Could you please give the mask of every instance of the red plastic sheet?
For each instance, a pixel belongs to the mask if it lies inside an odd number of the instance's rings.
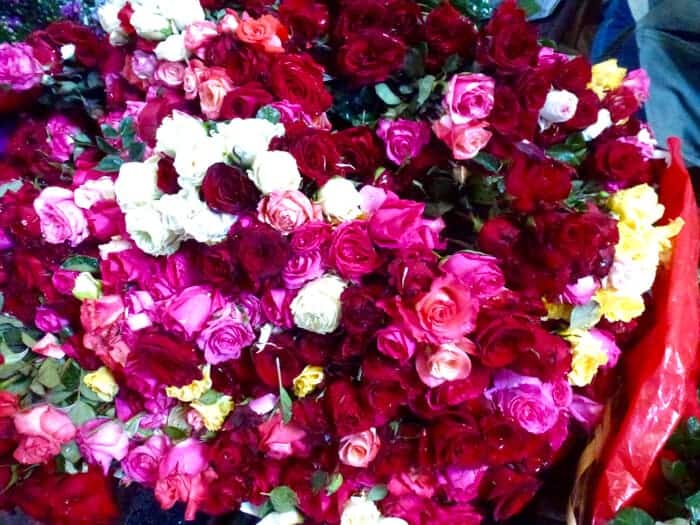
[[[590,478],[593,482],[585,492],[589,495],[581,523],[604,525],[623,507],[644,500],[644,489],[653,471],[659,454],[689,405],[694,401],[697,385],[696,370],[700,335],[699,300],[697,281],[699,240],[698,210],[689,175],[683,163],[678,138],[668,141],[673,161],[661,180],[660,199],[666,208],[665,221],[681,216],[686,223],[675,241],[670,266],[660,269],[653,292],[654,303],[653,326],[630,352],[624,373],[627,404],[622,412],[616,415],[614,410],[608,412],[607,433],[602,450],[594,469],[598,474]]]

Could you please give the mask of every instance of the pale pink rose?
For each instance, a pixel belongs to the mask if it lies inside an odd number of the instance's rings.
[[[209,119],[214,119],[218,118],[220,112],[226,95],[233,90],[234,86],[224,69],[216,67],[217,68],[210,68],[206,71],[205,78],[199,84],[199,94],[202,113]]]
[[[628,73],[622,85],[632,90],[636,99],[641,103],[643,103],[647,101],[649,97],[650,84],[650,80],[648,75],[644,69],[636,69]]]
[[[69,321],[60,315],[52,308],[44,306],[40,306],[36,309],[34,321],[36,327],[43,332],[48,333],[58,333],[65,327],[69,325]]]
[[[44,462],[59,453],[62,445],[72,440],[76,432],[75,427],[68,416],[52,406],[44,404],[35,406],[29,410],[16,413],[13,419],[16,431],[21,435],[20,446],[15,452],[15,458],[21,462]],[[42,461],[35,461],[38,457]]]
[[[32,351],[42,356],[57,359],[61,359],[65,357],[65,353],[60,342],[54,334],[48,333],[32,346]]]
[[[467,160],[475,157],[488,143],[492,137],[492,133],[486,129],[487,123],[483,122],[470,125],[454,125],[448,115],[444,115],[441,119],[435,122],[433,126],[433,130],[437,136],[450,147],[454,158],[458,160]]]
[[[258,220],[271,226],[278,231],[286,234],[291,233],[308,221],[317,220],[322,220],[322,214],[319,207],[315,206],[300,190],[288,190],[284,191],[274,191],[264,196],[258,205]]]
[[[307,282],[321,276],[324,272],[324,268],[322,256],[319,250],[293,254],[288,260],[282,272],[282,277],[286,288],[290,290],[296,290],[301,288]]]
[[[5,86],[17,91],[27,90],[39,85],[43,76],[43,70],[41,64],[34,56],[32,47],[23,43],[14,44],[2,43],[0,46],[0,87]]]
[[[163,307],[162,323],[169,330],[184,335],[187,339],[191,339],[200,332],[210,317],[215,306],[215,298],[211,288],[203,286],[193,286],[186,288],[166,302]]]
[[[248,407],[255,413],[259,415],[263,415],[268,413],[272,411],[276,406],[278,402],[279,398],[277,395],[270,393],[261,396],[257,398],[253,399],[249,402]]]
[[[187,422],[195,431],[199,431],[203,429],[205,425],[204,426],[204,421],[201,416],[197,411],[193,409],[189,409],[186,413],[185,418]]]
[[[218,36],[217,26],[214,22],[206,21],[199,21],[191,24],[185,29],[184,38],[185,48],[200,58],[204,58],[204,48],[214,39]]]
[[[201,61],[197,59],[190,60],[190,61],[183,78],[183,87],[186,99],[191,100],[197,97],[199,91],[199,87],[206,74],[207,68]]]
[[[176,87],[183,84],[186,70],[186,66],[180,62],[170,62],[164,61],[159,63],[154,76],[154,78],[167,86],[172,87]]]
[[[303,453],[307,448],[303,442],[306,432],[292,423],[284,424],[279,413],[277,413],[258,426],[259,444],[261,450],[269,457],[273,459],[283,459],[292,455]]]
[[[565,90],[557,90],[551,89],[547,95],[544,106],[541,109],[539,115],[539,125],[541,130],[546,130],[553,124],[566,122],[572,119],[577,111],[578,103],[578,97],[574,94]]]
[[[122,468],[127,479],[144,484],[153,485],[158,479],[159,464],[162,458],[170,447],[170,441],[168,437],[163,435],[154,435],[141,445],[134,448],[130,451],[122,462]]]
[[[237,13],[233,10],[227,8],[223,17],[219,21],[218,29],[221,33],[230,34],[235,34],[236,31],[240,23],[240,19]]]
[[[47,142],[51,151],[51,156],[58,161],[64,162],[70,159],[74,149],[74,141],[73,136],[79,132],[79,128],[63,115],[55,115],[50,118],[46,124]]]
[[[463,339],[456,343],[443,343],[436,350],[427,346],[418,352],[416,358],[416,370],[422,382],[427,386],[431,388],[437,387],[446,382],[465,379],[470,375],[472,365],[468,353],[475,353],[475,345],[467,339]]]
[[[252,328],[245,318],[242,311],[230,302],[222,309],[215,313],[201,332],[197,340],[197,344],[204,352],[205,359],[208,363],[216,364],[230,360],[240,358],[242,351],[257,339]]]
[[[377,350],[383,354],[399,361],[404,362],[411,358],[415,352],[416,348],[416,342],[399,326],[393,325],[382,329],[376,334],[377,340]]]
[[[127,324],[132,331],[138,331],[151,326],[156,316],[155,301],[149,292],[141,290],[134,290],[129,292],[125,296],[126,308],[125,315]]]
[[[374,427],[368,430],[343,437],[340,441],[339,456],[341,462],[347,465],[358,468],[366,468],[376,457],[380,448],[381,442]]]
[[[490,298],[504,289],[505,285],[505,278],[496,258],[488,255],[474,252],[460,252],[447,257],[441,264],[441,268],[444,272],[453,274],[468,287],[473,296],[481,300]]]
[[[129,438],[121,423],[110,419],[99,418],[84,423],[78,430],[76,437],[76,442],[82,455],[88,463],[99,465],[102,469],[104,474],[108,474],[112,460],[120,461],[126,457],[129,447]]]
[[[74,200],[77,206],[83,209],[89,209],[97,203],[105,201],[111,201],[115,200],[114,182],[111,177],[105,176],[97,179],[88,179],[74,191]]]
[[[77,246],[90,235],[87,220],[82,210],[75,204],[72,191],[59,187],[46,187],[34,201],[34,209],[39,217],[42,234],[47,242],[53,244],[60,244],[67,241],[73,246]]]
[[[361,207],[363,211],[370,215],[380,208],[384,202],[390,199],[398,199],[398,196],[392,192],[386,190],[375,186],[366,185],[361,188],[359,192],[362,199],[362,203]]]
[[[491,113],[494,103],[494,96],[495,82],[491,77],[478,73],[461,73],[453,76],[450,80],[444,100],[444,105],[454,125],[466,124],[485,119]]]
[[[136,77],[142,80],[149,80],[154,74],[157,64],[157,59],[154,54],[144,52],[140,50],[135,50],[131,58],[131,68]]]

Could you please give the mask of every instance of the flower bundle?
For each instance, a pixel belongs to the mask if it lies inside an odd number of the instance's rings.
[[[513,0],[504,2],[488,23],[477,25],[464,4],[386,0],[247,2],[234,8],[218,0],[111,0],[97,10],[105,36],[71,22],[56,22],[19,44],[0,44],[2,100],[35,106],[10,137],[2,164],[1,239],[3,315],[0,319],[3,456],[13,458],[0,504],[19,505],[40,520],[79,524],[81,516],[22,497],[73,475],[74,487],[105,474],[151,487],[164,509],[183,501],[187,519],[244,508],[270,523],[406,524],[479,523],[488,515],[500,521],[518,513],[540,489],[540,473],[566,452],[570,436],[593,428],[610,388],[616,362],[643,314],[658,266],[668,259],[682,220],[660,223],[664,210],[653,187],[665,163],[649,129],[633,116],[649,93],[644,71],[626,72],[611,61],[594,66],[543,45]],[[91,524],[113,519],[114,507],[106,503],[90,515]]]

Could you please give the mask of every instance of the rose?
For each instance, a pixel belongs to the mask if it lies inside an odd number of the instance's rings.
[[[474,344],[467,339],[462,339],[455,343],[443,343],[436,350],[426,347],[418,352],[416,359],[416,370],[422,382],[430,388],[438,387],[445,382],[465,379],[470,376],[472,365],[468,354],[476,352]]]
[[[180,387],[202,379],[202,375],[199,369],[201,360],[192,344],[152,329],[140,330],[133,345],[133,350],[127,357],[125,368],[127,383],[131,386],[141,390],[153,384],[160,385],[176,386]]]
[[[348,333],[359,336],[363,336],[374,333],[382,327],[386,323],[385,313],[377,304],[381,295],[385,291],[379,286],[363,285],[347,287],[341,297],[343,326]]]
[[[148,6],[135,6],[134,11],[129,20],[130,23],[134,28],[137,34],[144,39],[160,41],[165,39],[170,34],[170,24],[167,18],[150,10]]]
[[[206,21],[199,21],[187,26],[184,32],[184,45],[186,50],[195,54],[201,58],[203,49],[218,36],[217,26],[214,22]]]
[[[260,47],[266,52],[271,53],[281,53],[284,51],[283,42],[288,39],[287,29],[281,24],[277,18],[271,15],[264,15],[257,19],[252,18],[245,12],[240,20],[236,30],[236,35],[239,40],[255,46]]]
[[[405,246],[404,239],[409,236],[411,232],[421,227],[423,223],[423,214],[425,207],[423,203],[407,200],[392,198],[388,198],[382,204],[372,215],[369,222],[369,231],[373,242],[383,248],[396,249]]]
[[[290,290],[295,290],[301,288],[303,284],[322,275],[324,271],[324,267],[320,250],[302,252],[293,254],[287,262],[282,272],[282,277],[286,288]]]
[[[158,161],[157,157],[152,157],[145,162],[131,162],[123,163],[120,167],[119,174],[114,184],[114,190],[117,202],[123,211],[137,206],[150,204],[158,198],[161,194],[157,184],[158,176]]]
[[[250,166],[257,157],[268,150],[271,141],[276,137],[282,137],[285,133],[285,127],[281,124],[275,124],[263,119],[235,119],[228,123],[218,123],[217,132],[223,139],[226,151],[233,151],[243,166]]]
[[[256,337],[249,323],[244,317],[241,311],[234,305],[230,303],[216,313],[203,329],[197,340],[197,344],[204,352],[205,359],[208,363],[217,364],[229,360],[239,358],[243,349],[253,343]]]
[[[386,143],[386,156],[396,164],[400,165],[418,155],[423,147],[430,141],[430,129],[428,124],[424,122],[408,120],[404,119],[392,120],[383,119],[378,122],[377,135]]]
[[[0,391],[0,418],[4,418],[13,417],[20,409],[18,396],[16,394],[6,391]]]
[[[43,76],[43,70],[41,65],[35,57],[31,46],[23,43],[11,44],[3,42],[0,46],[0,85],[9,86],[10,89],[21,91],[28,90],[36,86],[40,83]]]
[[[259,192],[253,183],[242,169],[238,167],[229,166],[223,163],[216,163],[208,168],[201,187],[202,198],[211,209],[224,213],[237,214],[243,211],[254,209],[259,197]]]
[[[289,190],[285,191],[274,191],[264,196],[262,200],[258,203],[258,220],[268,224],[285,235],[291,233],[307,222],[320,219],[320,210],[312,204],[310,200],[299,190]]]
[[[185,149],[179,150],[174,162],[174,167],[179,175],[178,180],[179,185],[183,188],[193,190],[197,189],[202,183],[207,170],[211,166],[217,163],[224,162],[228,154],[229,150],[225,141],[225,138],[219,135],[215,135],[211,137],[206,137],[199,141],[188,145]]]
[[[223,68],[209,68],[206,72],[199,84],[198,91],[200,99],[200,104],[202,112],[208,119],[213,120],[218,119],[226,95],[233,90],[234,85]]]
[[[317,201],[320,205],[325,215],[330,219],[338,221],[348,221],[359,217],[362,213],[362,197],[355,187],[352,181],[341,177],[334,177],[324,184],[318,192],[317,197]]]
[[[55,115],[50,118],[46,125],[47,139],[51,152],[51,156],[58,161],[64,162],[71,158],[74,150],[74,141],[73,136],[79,132],[79,128],[70,122],[67,118],[62,115]]]
[[[291,30],[292,34],[303,42],[308,42],[320,37],[327,29],[329,22],[329,12],[328,7],[324,4],[319,2],[306,0],[284,0],[281,4],[278,11],[280,18]]]
[[[450,2],[445,2],[436,8],[431,10],[426,19],[425,26],[425,38],[429,48],[428,63],[432,69],[440,69],[447,57],[457,54],[465,57],[473,54],[474,44],[477,37],[477,30],[475,24],[455,9]]]
[[[185,36],[182,34],[174,34],[169,36],[163,41],[158,43],[154,50],[156,57],[160,60],[172,62],[180,62],[185,60],[188,54],[185,42]]]
[[[162,152],[174,158],[177,153],[191,146],[192,144],[199,143],[207,137],[207,133],[201,120],[179,110],[174,110],[171,116],[166,116],[162,121],[156,132],[156,151]]]
[[[617,123],[632,116],[640,108],[640,103],[635,92],[632,88],[624,85],[608,93],[602,103],[605,108],[609,110],[613,122]]]
[[[81,453],[88,463],[93,463],[101,466],[104,474],[108,474],[112,459],[120,461],[126,457],[129,446],[129,438],[120,422],[104,418],[98,418],[84,423],[78,430],[76,437],[76,442]]]
[[[339,155],[336,149],[334,141],[330,132],[324,130],[308,128],[300,123],[296,123],[287,126],[286,138],[289,142],[289,152],[295,157],[301,173],[321,186],[338,172]]]
[[[644,69],[637,69],[627,73],[622,85],[623,86],[631,90],[637,100],[640,104],[644,103],[649,98],[650,84],[650,80],[648,75]]]
[[[301,183],[301,178],[295,158],[287,152],[281,151],[266,151],[258,154],[253,163],[252,170],[248,171],[248,176],[263,194],[267,194],[275,191],[294,190],[298,189]]]
[[[246,228],[240,235],[238,239],[238,260],[242,268],[251,279],[256,280],[277,275],[281,272],[285,265],[288,257],[288,244],[281,234],[266,225],[260,225],[252,228]]]
[[[565,90],[553,90],[548,91],[544,105],[541,109],[539,114],[540,130],[548,129],[553,124],[566,122],[572,119],[576,113],[578,105],[578,97],[574,94]]]
[[[381,330],[376,334],[377,340],[377,350],[383,354],[400,361],[404,362],[411,358],[415,352],[416,348],[416,343],[400,326],[392,325]]]
[[[54,333],[58,333],[65,327],[69,325],[69,321],[58,313],[55,309],[45,306],[38,306],[35,313],[34,323],[37,328],[43,332]]]
[[[156,58],[153,54],[144,52],[137,49],[127,60],[123,75],[129,82],[135,85],[139,85],[144,80],[148,80],[152,78],[156,68],[157,64]]]
[[[626,187],[650,181],[651,176],[651,170],[649,162],[645,159],[641,151],[636,145],[617,140],[601,143],[595,150],[593,157],[594,168],[600,178]]]
[[[205,13],[199,0],[179,0],[176,5],[167,4],[167,13],[169,18],[174,21],[178,29],[182,31],[189,25],[197,22],[205,20]]]
[[[375,503],[364,497],[352,496],[345,504],[341,517],[341,525],[377,525],[380,521],[381,515]]]
[[[429,432],[435,456],[435,463],[440,467],[446,467],[477,468],[483,465],[485,448],[482,435],[474,421],[470,418],[460,419],[448,417],[442,417],[433,423]]]
[[[314,115],[321,113],[330,107],[332,100],[330,94],[326,91],[323,80],[323,68],[314,61],[310,56],[285,53],[278,56],[274,61],[270,70],[270,87],[274,95],[280,99],[299,104],[308,113]]]
[[[203,328],[216,304],[216,298],[211,288],[204,286],[191,286],[183,290],[165,302],[163,308],[161,321],[168,330],[182,335],[188,339],[192,339]]]
[[[576,174],[573,169],[567,165],[559,162],[547,159],[540,161],[530,159],[523,155],[516,154],[506,176],[506,190],[514,199],[514,207],[520,212],[531,212],[543,203],[553,203],[566,199],[570,193],[572,176]]]
[[[495,83],[492,78],[482,74],[462,73],[453,76],[449,82],[443,103],[453,123],[457,125],[469,123],[487,118],[493,108]]]
[[[87,221],[82,210],[75,205],[72,191],[63,188],[49,186],[43,190],[34,202],[34,209],[39,217],[43,236],[48,243],[55,244],[60,244],[67,241],[73,246],[78,245],[89,236]]]
[[[524,12],[515,4],[509,2],[501,5],[495,12],[485,29],[485,36],[479,58],[481,62],[492,64],[505,71],[521,71],[537,63],[540,48],[537,41],[537,33],[534,27],[526,22]]]
[[[155,71],[154,78],[169,87],[177,87],[183,84],[186,67],[182,63],[176,62],[161,62]]]
[[[331,275],[327,275],[307,283],[297,294],[290,305],[290,309],[297,327],[319,334],[325,334],[333,332],[340,325],[341,309],[340,297],[347,284],[338,277]]]
[[[459,252],[448,257],[441,262],[441,268],[444,272],[453,274],[468,287],[472,295],[480,300],[488,299],[503,290],[505,286],[505,278],[496,258],[491,256],[474,252]]]
[[[451,149],[454,158],[458,160],[467,160],[473,158],[487,145],[491,138],[492,133],[486,129],[486,123],[480,123],[472,125],[454,125],[447,114],[433,124],[433,130],[436,136],[448,145]]]
[[[157,481],[159,463],[170,446],[170,441],[168,437],[163,435],[153,435],[141,445],[132,448],[122,462],[122,468],[127,479],[143,484],[152,485]]]
[[[263,85],[256,82],[252,82],[236,88],[227,94],[222,105],[220,117],[224,119],[243,118],[251,118],[255,116],[260,108],[273,102],[273,96],[267,91]]]
[[[44,463],[59,453],[62,445],[72,440],[75,435],[76,429],[68,416],[50,405],[43,404],[34,406],[30,410],[15,413],[13,419],[16,431],[21,435],[20,444],[14,453],[14,457],[21,463],[29,464],[34,463]]]
[[[352,173],[362,177],[368,177],[373,176],[374,172],[382,159],[382,152],[376,136],[368,126],[361,126],[345,129],[337,132],[332,135],[341,159],[340,163],[347,173]]]
[[[370,238],[367,221],[352,221],[341,224],[334,232],[329,249],[329,264],[336,268],[341,276],[348,279],[358,279],[376,270],[382,264],[382,259],[375,249]]]
[[[368,430],[354,434],[349,435],[341,438],[339,448],[339,457],[341,462],[347,465],[358,468],[366,468],[376,457],[379,452],[381,441],[378,436],[376,429],[373,427]]]
[[[110,176],[104,176],[97,179],[89,179],[74,190],[74,200],[77,206],[84,209],[89,209],[97,204],[102,203],[109,204],[105,201],[114,201],[116,197],[114,186],[114,182]]]
[[[316,221],[305,224],[293,233],[290,244],[293,251],[297,253],[304,253],[317,250],[321,250],[325,252],[331,236],[331,226],[325,222]]]
[[[350,79],[353,83],[359,85],[366,85],[384,81],[403,64],[406,51],[405,43],[379,29],[369,29],[351,37],[347,41],[340,49],[337,56],[339,71]]]
[[[304,453],[304,446],[302,442],[306,435],[305,431],[292,423],[284,423],[280,414],[277,413],[258,426],[259,445],[261,450],[270,458],[280,460],[296,454]]]
[[[43,356],[58,359],[65,357],[65,352],[56,336],[49,333],[43,337],[32,346],[32,351]]]

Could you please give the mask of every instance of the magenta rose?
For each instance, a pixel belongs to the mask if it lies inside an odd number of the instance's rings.
[[[47,187],[40,194],[34,202],[34,209],[39,217],[42,233],[46,241],[51,244],[60,244],[67,241],[73,246],[78,245],[88,237],[89,233],[88,224],[83,211],[75,204],[72,191],[58,187]]]
[[[151,485],[157,481],[159,464],[162,458],[170,447],[170,442],[167,436],[161,435],[155,435],[150,437],[147,441],[131,450],[122,462],[122,467],[124,471],[126,478],[139,483]]]
[[[430,140],[430,128],[428,124],[424,122],[403,119],[393,120],[383,119],[378,122],[377,134],[385,143],[387,157],[396,164],[400,165],[409,160],[417,156],[423,148]]]
[[[351,221],[342,224],[335,230],[329,250],[329,263],[336,268],[341,276],[348,279],[358,279],[376,270],[381,264],[381,258],[375,249],[370,238],[367,221]]]
[[[244,316],[243,312],[234,305],[230,303],[216,313],[203,329],[197,340],[198,346],[204,351],[205,359],[208,363],[217,364],[232,359],[239,359],[242,349],[253,343],[256,337],[248,321]]]
[[[477,73],[460,73],[451,78],[443,103],[453,123],[457,125],[466,124],[485,119],[493,109],[495,82],[491,77]]]
[[[168,330],[182,335],[191,340],[204,326],[216,306],[214,295],[210,287],[202,286],[192,286],[185,289],[167,301],[163,308],[162,321]]]
[[[403,240],[409,233],[418,229],[423,225],[423,213],[426,205],[415,201],[389,198],[375,212],[369,220],[369,232],[374,243],[383,248],[397,249],[403,246]]]
[[[504,289],[505,285],[505,278],[496,258],[488,255],[474,252],[460,252],[450,256],[441,262],[441,267],[444,272],[453,274],[468,287],[473,296],[481,300],[492,297]]]
[[[129,438],[121,423],[110,419],[100,418],[85,422],[78,430],[76,437],[76,442],[82,455],[88,463],[100,465],[105,475],[108,474],[112,459],[120,461],[126,457],[129,446]]]
[[[53,158],[59,161],[64,162],[70,159],[74,149],[74,141],[73,136],[79,132],[79,128],[70,122],[71,121],[62,115],[56,115],[49,119],[46,126],[47,140]]]
[[[296,253],[291,256],[282,272],[282,277],[286,288],[292,290],[300,289],[305,283],[322,275],[324,271],[323,259],[319,250]]]
[[[330,242],[331,234],[331,226],[324,222],[316,221],[306,223],[295,231],[291,237],[290,244],[293,252],[298,253],[304,253],[323,249]]]
[[[399,361],[404,362],[411,358],[415,352],[416,348],[416,341],[411,337],[399,326],[393,325],[382,329],[376,334],[377,340],[377,350],[383,354]]]
[[[2,43],[0,46],[0,87],[5,86],[17,91],[21,91],[28,90],[40,84],[43,74],[43,70],[41,65],[34,55],[32,47],[23,43],[12,44]]]
[[[45,306],[40,306],[36,308],[35,319],[35,326],[43,332],[50,333],[59,333],[64,327],[68,326],[69,321],[60,315],[55,309]]]

